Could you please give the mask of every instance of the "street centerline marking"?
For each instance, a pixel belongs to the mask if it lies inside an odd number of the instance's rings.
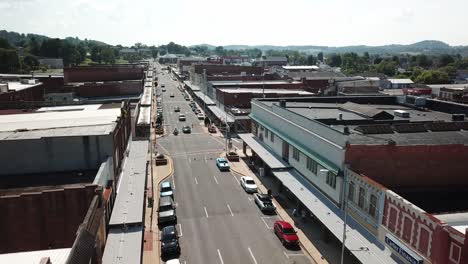
[[[193,179],[195,180],[195,184],[199,185],[198,184],[198,182],[196,177]]]
[[[221,253],[219,249],[217,249],[218,254],[221,264],[225,264],[224,263]]]
[[[216,176],[213,176],[216,183],[217,184],[219,184],[217,179]]]
[[[204,207],[204,210],[207,218],[209,218],[209,217],[206,207]]]
[[[227,204],[227,206],[231,214],[231,216],[235,216],[234,215],[232,211],[229,204]]]

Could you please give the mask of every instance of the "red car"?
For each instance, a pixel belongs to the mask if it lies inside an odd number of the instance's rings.
[[[284,246],[294,246],[298,245],[299,241],[299,239],[294,229],[291,224],[285,221],[276,221],[274,224],[274,231]]]

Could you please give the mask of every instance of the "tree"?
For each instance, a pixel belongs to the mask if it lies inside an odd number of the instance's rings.
[[[324,57],[323,56],[323,52],[319,52],[317,55],[317,60],[321,62],[323,62]]]
[[[3,39],[5,38],[0,38],[0,48],[5,49],[13,49],[13,48],[8,41],[9,40]]]
[[[40,55],[46,57],[57,58],[62,57],[62,52],[63,44],[61,39],[56,38],[54,39],[48,39],[43,41],[40,50]]]
[[[427,68],[431,66],[432,66],[432,62],[426,55],[422,54],[418,55],[417,54],[415,61],[417,66],[424,67],[422,68]]]
[[[20,68],[20,63],[18,55],[16,51],[16,50],[0,48],[0,72],[7,73],[12,73],[17,72]]]
[[[435,70],[428,70],[423,72],[416,78],[416,82],[426,84],[444,84],[449,82],[449,77],[447,73]]]
[[[41,45],[38,40],[34,37],[32,37],[29,41],[27,45],[27,48],[31,54],[36,55],[40,55],[40,51]]]
[[[106,47],[101,50],[101,57],[103,62],[109,64],[114,64],[116,60],[115,57],[115,55],[113,49],[109,47]]]
[[[448,64],[453,63],[455,62],[454,58],[450,55],[448,54],[444,54],[439,57],[438,66],[441,67],[447,66]]]
[[[23,59],[23,65],[28,68],[27,71],[34,70],[36,70],[37,69],[39,65],[39,61],[38,60],[35,56],[28,54]]]
[[[223,48],[225,47],[219,46],[215,48],[215,54],[219,56],[226,56],[226,50]]]
[[[378,73],[382,73],[388,76],[394,76],[396,72],[397,64],[395,61],[383,61],[376,66],[376,70]]]
[[[307,65],[315,65],[317,63],[317,59],[316,57],[312,55],[308,55],[307,58]]]
[[[154,46],[151,46],[150,48],[152,57],[155,58],[158,56],[158,48]]]
[[[342,64],[342,60],[340,55],[336,54],[329,54],[327,57],[327,64],[331,66],[332,67],[340,67]]]
[[[95,62],[101,63],[102,62],[101,51],[101,47],[97,46],[93,46],[91,50],[91,59]]]

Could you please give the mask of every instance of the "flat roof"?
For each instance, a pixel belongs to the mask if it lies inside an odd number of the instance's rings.
[[[196,85],[189,81],[184,81],[184,84],[188,86],[190,90],[191,89],[193,91],[200,91],[200,88]]]
[[[427,85],[431,88],[441,88],[454,89],[458,88],[459,89],[463,89],[468,88],[468,83],[463,83],[465,84],[443,84],[431,85]]]
[[[391,79],[386,79],[390,82],[394,84],[413,84],[414,82],[410,79],[401,79],[389,78]]]
[[[343,238],[343,220],[344,212],[326,197],[310,183],[306,180],[295,170],[287,170],[285,171],[273,171],[274,176],[278,179],[318,218],[340,242]],[[396,263],[391,256],[392,252],[381,244],[374,235],[371,234],[351,217],[347,217],[347,226],[346,241],[345,245],[356,258],[363,263]]]
[[[55,78],[62,78],[64,77],[63,73],[59,74],[56,73],[52,74],[42,74],[34,73],[34,75],[30,74],[7,74],[1,73],[0,76],[0,78],[34,78],[32,77],[39,78],[44,78],[48,77]]]
[[[243,134],[237,134],[263,161],[272,169],[279,169],[290,168],[291,166],[282,160],[282,158],[277,155],[272,151],[271,152],[270,147],[259,141],[256,138],[252,133],[247,133]]]
[[[109,231],[103,255],[102,260],[102,264],[120,264],[141,263],[142,250],[143,234],[143,226],[138,226],[136,227],[129,227],[124,229],[116,228],[111,228]]]
[[[63,248],[61,249],[55,249],[34,251],[22,252],[14,253],[0,254],[0,263],[17,263],[19,264],[24,263],[39,264],[41,259],[44,257],[49,257],[52,264],[65,264],[69,255],[71,251],[71,248]]]
[[[276,84],[280,85],[283,84],[302,84],[302,82],[298,81],[294,81],[276,80],[271,80],[267,81],[248,81],[244,82],[240,81],[210,81],[210,83],[214,86],[233,86],[252,85],[272,85]]]
[[[210,97],[206,95],[202,92],[200,91],[196,91],[198,92],[194,92],[195,95],[202,100],[205,104],[209,106],[213,105],[217,105],[216,104]]]
[[[282,66],[283,69],[288,70],[318,70],[319,68],[318,66],[314,65],[304,65],[292,66],[288,65],[286,66]]]
[[[235,119],[229,114],[228,114],[223,110],[216,106],[208,106],[208,107],[218,119],[224,122],[226,119],[227,117],[227,122],[230,123],[234,123]]]
[[[33,84],[24,84],[20,82],[7,82],[8,86],[8,89],[14,91],[19,91],[30,88],[37,86],[42,85],[41,81]]]
[[[75,127],[86,134],[86,129],[82,129],[83,127],[96,126],[103,126],[111,124],[115,125],[121,114],[121,108],[90,110],[83,109],[74,109],[59,111],[44,112],[15,115],[0,115],[0,132],[23,132],[23,130],[46,130],[62,128],[71,128]]]
[[[468,230],[468,212],[463,212],[459,213],[454,213],[446,214],[434,215],[435,217],[444,222],[448,225],[452,227],[463,234],[465,234],[466,230],[467,228]]]
[[[151,104],[153,91],[153,87],[151,86],[145,86],[142,94],[141,97],[140,101],[140,105],[145,106],[150,106]]]
[[[151,122],[150,118],[151,108],[150,106],[141,106],[139,109],[139,114],[137,124],[140,125],[147,124],[148,126]]]
[[[271,89],[251,88],[222,88],[217,90],[224,92],[225,93],[230,93],[234,94],[239,93],[253,93],[278,94],[287,94],[308,95],[313,95],[313,93],[301,90],[278,89]]]
[[[121,175],[118,184],[117,191],[117,195],[109,224],[111,226],[115,226],[131,224],[142,224],[143,219],[144,201],[146,178],[146,169],[148,150],[148,143],[147,139],[142,141],[131,141],[129,154],[125,161]],[[135,262],[127,262],[131,264]]]

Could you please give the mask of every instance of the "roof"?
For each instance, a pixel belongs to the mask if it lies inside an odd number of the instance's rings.
[[[189,81],[184,81],[184,84],[190,88],[188,89],[191,89],[193,91],[200,91],[200,88],[196,85]]]
[[[208,96],[202,92],[201,91],[198,91],[194,92],[195,95],[202,100],[205,104],[209,106],[212,105],[216,105],[216,103]]]
[[[48,130],[62,128],[78,128],[83,135],[88,135],[86,129],[80,128],[92,126],[103,126],[116,123],[121,114],[121,109],[117,108],[92,110],[86,110],[86,106],[82,108],[78,109],[69,108],[69,111],[57,108],[58,112],[54,111],[50,112],[44,112],[16,115],[0,115],[0,132],[14,132],[20,130]]]
[[[468,212],[463,212],[461,213],[456,213],[437,215],[433,215],[436,217],[463,234],[467,233],[466,232],[466,229],[468,229]]]
[[[318,70],[319,68],[318,66],[314,65],[304,65],[292,66],[286,65],[288,66],[283,66],[281,67],[285,70]]]
[[[234,123],[235,120],[234,119],[230,114],[228,114],[223,110],[216,106],[212,105],[211,104],[208,108],[217,118],[223,122],[227,119],[227,122],[230,123]]]
[[[274,155],[274,151],[271,151],[271,148],[262,142],[258,141],[254,135],[250,133],[244,134],[237,134],[261,159],[272,169],[279,169],[290,168],[291,166],[282,160],[282,158],[275,154]]]
[[[141,263],[143,234],[143,228],[141,225],[136,227],[130,227],[122,229],[118,228],[111,228],[109,231],[102,259],[102,264],[118,264]]]
[[[322,222],[339,241],[342,241],[343,235],[343,211],[339,208],[296,171],[294,170],[287,170],[285,171],[273,171],[274,175],[312,212],[318,220]],[[354,256],[362,263],[396,263],[391,256],[392,252],[381,244],[374,235],[371,234],[363,227],[349,216],[347,222],[348,226],[346,236],[346,241],[345,245]],[[356,250],[364,247],[367,250]]]
[[[145,192],[146,170],[148,147],[148,141],[131,141],[129,154],[125,161],[118,185],[117,190],[117,195],[109,224],[110,226],[114,226],[130,224],[141,224],[143,220],[144,198]],[[137,263],[135,262],[126,262],[129,263]]]
[[[8,82],[8,89],[14,91],[20,91],[22,90],[31,88],[37,86],[42,85],[42,83],[41,82],[37,82],[32,84],[26,84],[19,82]]]
[[[287,94],[308,95],[313,95],[313,93],[301,90],[281,89],[270,89],[250,88],[222,88],[217,90],[226,93],[235,94],[244,93],[248,93],[255,94],[253,93],[263,94],[261,93],[270,94]]]
[[[142,125],[144,124],[149,125],[151,122],[150,116],[151,112],[151,107],[149,106],[141,106],[139,109],[139,114],[137,123],[138,125]]]
[[[413,84],[414,82],[410,79],[393,79],[389,78],[391,79],[386,79],[393,84]]]
[[[50,258],[51,263],[56,264],[65,264],[72,248],[63,248],[61,249],[54,249],[34,251],[22,252],[14,253],[0,254],[0,263],[17,263],[19,264],[24,263],[39,264],[42,257],[46,257]]]
[[[210,81],[213,87],[214,86],[240,86],[251,85],[249,86],[256,85],[260,86],[263,85],[273,85],[278,84],[276,85],[287,84],[301,84],[303,83],[299,81],[295,81],[275,80],[270,80],[266,81],[244,81],[246,82],[238,81]]]
[[[360,115],[363,115],[364,117],[378,119],[393,119],[393,115],[392,115],[385,111],[380,110],[374,107],[361,104],[351,103],[353,102],[348,102],[346,103],[341,105],[341,108],[347,111],[353,112]]]
[[[152,101],[152,98],[153,90],[152,86],[145,86],[143,92],[141,96],[140,103],[140,105],[146,106],[150,106]]]

